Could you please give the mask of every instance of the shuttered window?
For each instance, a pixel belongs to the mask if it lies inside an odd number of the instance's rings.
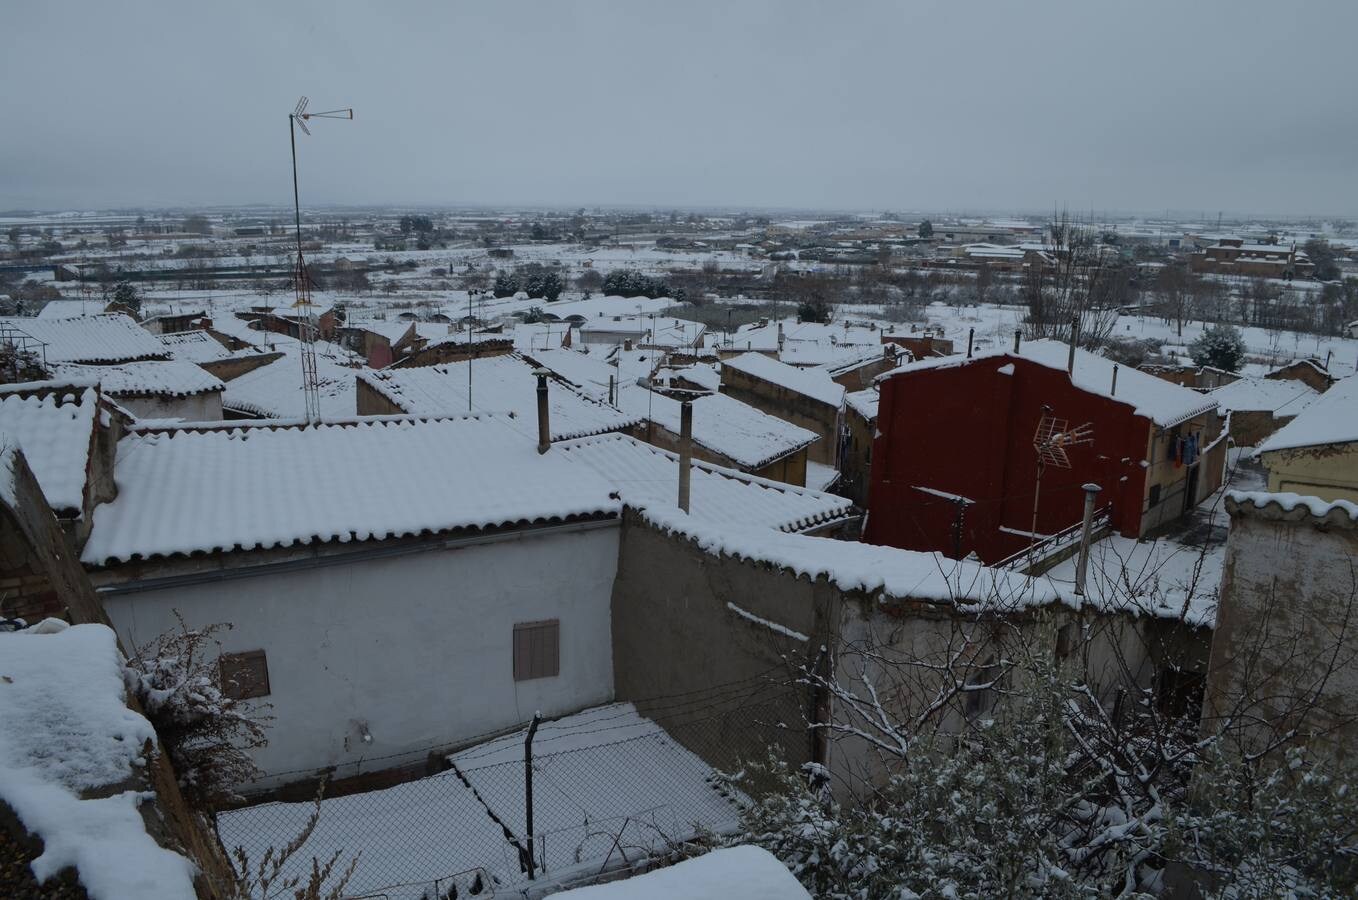
[[[269,679],[266,656],[264,650],[256,650],[239,653],[222,654],[219,662],[223,693],[234,699],[245,699],[270,695]]]
[[[513,663],[514,679],[518,681],[557,676],[559,672],[559,619],[536,622],[515,624],[513,634]]]

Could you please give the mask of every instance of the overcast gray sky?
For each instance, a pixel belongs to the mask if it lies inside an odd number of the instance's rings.
[[[929,209],[1161,210],[1315,214],[1358,213],[1358,2],[1205,2],[704,2],[331,2],[15,2],[0,9],[0,209],[289,202],[286,115],[303,93],[316,109],[353,105],[354,122],[318,122],[311,137],[299,137],[304,203],[465,203]]]

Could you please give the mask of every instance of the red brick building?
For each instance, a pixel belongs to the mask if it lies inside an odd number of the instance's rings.
[[[1198,393],[1126,367],[1115,367],[1111,360],[1077,351],[1073,374],[1067,373],[1068,346],[1054,341],[1034,341],[1019,351],[911,363],[883,377],[873,451],[866,542],[916,550],[936,550],[958,557],[974,553],[989,564],[1025,549],[1033,540],[1062,531],[1082,520],[1085,482],[1101,486],[1099,501],[1115,531],[1134,538],[1181,516],[1220,486],[1225,452],[1215,402]],[[1093,440],[1067,448],[1070,468],[1045,466],[1035,527],[1033,519],[1038,456],[1033,439],[1045,414],[1065,421],[1071,430],[1088,424]]]

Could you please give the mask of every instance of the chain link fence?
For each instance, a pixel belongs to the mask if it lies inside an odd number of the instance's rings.
[[[529,727],[446,756],[448,771],[384,789],[323,799],[314,833],[287,864],[288,874],[309,873],[313,856],[323,863],[338,852],[340,870],[356,855],[359,859],[346,896],[408,900],[517,895],[542,883],[568,883],[666,852],[676,845],[712,833],[728,833],[737,827],[743,792],[760,789],[742,782],[738,791],[728,787],[717,773],[737,771],[745,761],[764,759],[771,745],[792,762],[809,757],[810,741],[796,696],[782,688],[757,686],[738,694],[616,704],[540,724],[529,743]],[[273,802],[220,813],[216,819],[223,842],[230,850],[240,846],[255,867],[271,848],[283,848],[301,834],[316,809],[315,804]]]

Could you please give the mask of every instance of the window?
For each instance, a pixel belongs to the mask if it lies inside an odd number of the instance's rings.
[[[231,699],[246,699],[270,695],[269,679],[265,651],[255,650],[239,653],[225,653],[221,655],[219,663],[223,692]]]
[[[1149,489],[1148,502],[1148,508],[1152,508],[1159,504],[1161,497],[1161,485],[1157,484],[1153,484]]]
[[[513,631],[513,669],[515,682],[557,676],[559,672],[559,619],[546,621],[516,624]]]

